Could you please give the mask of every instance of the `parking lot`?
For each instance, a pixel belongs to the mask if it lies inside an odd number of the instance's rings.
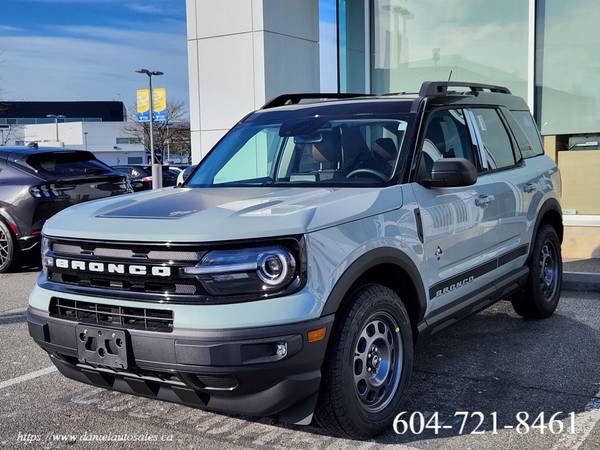
[[[180,406],[107,391],[67,380],[54,370],[46,354],[30,340],[24,315],[29,291],[37,275],[36,268],[19,273],[0,275],[0,447],[31,443],[36,447],[61,447],[76,444],[97,448],[99,439],[110,440],[102,446],[122,447],[121,439],[130,439],[129,445],[145,448],[376,448],[392,446],[419,448],[545,448],[599,448],[600,442],[600,294],[564,292],[557,313],[548,320],[536,322],[522,320],[513,313],[510,304],[503,302],[418,344],[414,375],[403,411],[421,411],[427,419],[436,411],[442,424],[453,425],[452,429],[442,429],[437,436],[432,429],[419,434],[396,435],[391,428],[387,434],[367,442],[342,440],[322,434],[317,427],[292,427],[280,425],[268,418],[257,421],[224,416]],[[530,429],[526,434],[505,427],[516,425],[518,412],[528,412],[531,418],[544,411],[547,421],[552,414],[560,411],[566,428],[569,424],[568,413],[575,412],[575,433],[552,434],[549,430]],[[461,435],[455,411],[481,412],[486,419],[478,429],[483,434],[467,434],[480,420],[470,419]],[[492,413],[497,413],[496,434],[492,421]]]

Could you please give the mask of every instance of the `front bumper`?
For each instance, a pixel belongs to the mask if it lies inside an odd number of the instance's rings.
[[[128,370],[116,370],[82,363],[78,360],[76,322],[52,317],[46,312],[30,307],[27,313],[29,333],[37,343],[49,353],[52,361],[63,375],[78,381],[131,394],[175,402],[225,413],[253,416],[277,416],[287,422],[298,423],[309,417],[315,406],[321,378],[321,370],[334,315],[299,323],[266,327],[224,330],[178,330],[168,333],[129,329],[131,362]],[[307,332],[322,327],[327,327],[326,337],[322,341],[307,343]],[[274,354],[277,343],[287,343],[287,355],[281,359]]]

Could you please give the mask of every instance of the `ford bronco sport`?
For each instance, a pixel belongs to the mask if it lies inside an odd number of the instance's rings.
[[[544,154],[540,136],[525,102],[503,87],[461,82],[424,82],[419,93],[377,96],[342,94],[282,95],[241,120],[212,150],[182,186],[77,205],[57,214],[43,226],[43,270],[30,297],[28,312],[29,333],[66,377],[105,388],[245,416],[277,416],[282,420],[307,425],[313,418],[330,432],[366,439],[386,428],[399,411],[412,369],[415,339],[439,330],[502,299],[509,299],[520,316],[539,320],[553,314],[559,300],[562,270],[560,249],[563,232],[560,204],[560,177],[556,164]]]

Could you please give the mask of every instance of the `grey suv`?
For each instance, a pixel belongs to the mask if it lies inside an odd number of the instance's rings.
[[[560,249],[563,232],[560,204],[560,177],[556,164],[544,154],[540,136],[524,101],[502,87],[460,82],[425,82],[418,94],[375,96],[344,94],[285,94],[245,117],[213,148],[182,186],[86,203],[63,211],[44,224],[43,270],[30,297],[28,313],[29,332],[66,377],[106,388],[218,411],[251,416],[277,416],[286,421],[306,425],[314,418],[331,432],[364,439],[389,427],[400,406],[411,374],[415,339],[437,331],[502,299],[510,299],[519,315],[538,320],[552,315],[559,300],[562,270]]]

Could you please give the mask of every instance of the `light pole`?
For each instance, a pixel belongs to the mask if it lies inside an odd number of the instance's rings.
[[[63,119],[67,117],[64,115],[59,115],[49,114],[45,116],[48,118],[50,118],[55,120],[56,132],[56,138],[57,144],[59,141],[59,130],[58,123],[59,119]]]
[[[147,69],[142,69],[135,71],[138,73],[147,75],[149,80],[149,107],[150,119],[149,123],[150,145],[152,164],[152,185],[153,189],[158,189],[162,188],[162,168],[158,161],[158,156],[154,147],[153,124],[154,121],[153,116],[154,111],[153,108],[153,99],[152,76],[159,76],[163,75],[163,72],[157,71],[151,71]]]
[[[84,143],[85,149],[87,152],[88,148],[88,144],[87,140],[88,132],[86,131],[84,131]]]

